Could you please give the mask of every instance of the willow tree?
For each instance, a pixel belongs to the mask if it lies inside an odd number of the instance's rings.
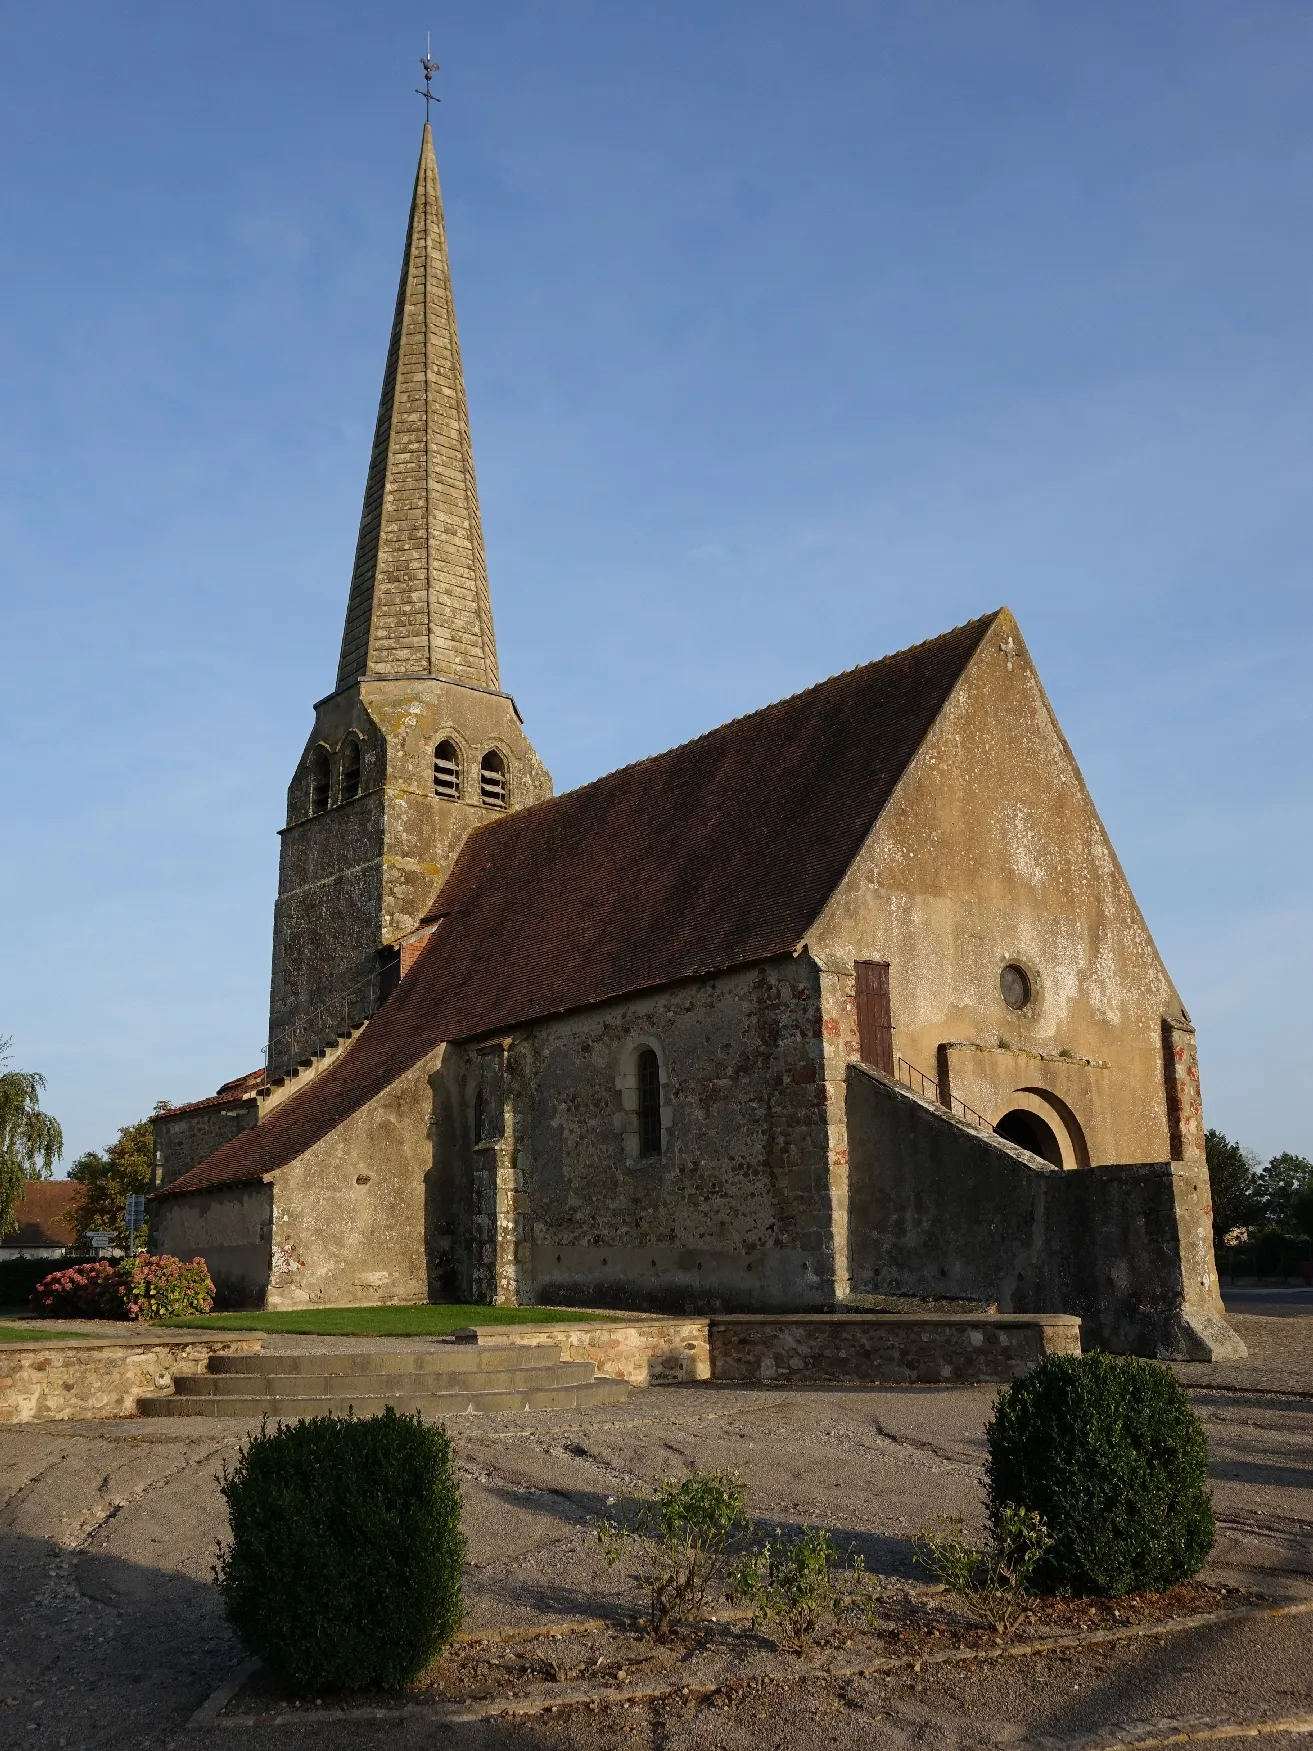
[[[62,1153],[63,1141],[60,1123],[41,1109],[40,1098],[46,1080],[40,1073],[5,1069],[8,1062],[10,1041],[0,1038],[0,1238],[16,1229],[15,1208],[25,1180],[52,1178],[54,1163]]]

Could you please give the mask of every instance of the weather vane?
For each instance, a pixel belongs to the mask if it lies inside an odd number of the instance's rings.
[[[425,80],[425,89],[415,88],[417,94],[424,98],[426,105],[426,124],[429,118],[431,102],[441,101],[431,90],[432,74],[439,69],[439,64],[431,57],[431,32],[426,37],[426,53],[420,62]]]

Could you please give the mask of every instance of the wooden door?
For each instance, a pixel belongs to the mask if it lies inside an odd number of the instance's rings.
[[[892,1077],[894,1073],[893,1030],[890,997],[890,965],[885,962],[857,961],[855,965],[856,997],[860,1055],[862,1060]]]

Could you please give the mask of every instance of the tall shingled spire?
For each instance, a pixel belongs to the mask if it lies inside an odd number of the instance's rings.
[[[338,690],[364,677],[433,675],[497,691],[499,676],[466,399],[454,308],[439,182],[430,126],[425,124],[364,500],[337,678]]]

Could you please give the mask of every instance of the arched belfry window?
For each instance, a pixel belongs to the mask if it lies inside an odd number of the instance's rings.
[[[639,1154],[645,1157],[660,1155],[662,1151],[662,1112],[660,1064],[656,1052],[649,1047],[638,1052],[637,1059]]]
[[[349,736],[344,744],[341,759],[340,801],[344,803],[355,799],[360,794],[361,774],[361,750],[359,740],[354,736]]]
[[[310,760],[310,810],[313,815],[323,812],[329,807],[331,791],[331,768],[328,750],[320,744],[313,750]]]
[[[435,796],[458,801],[461,793],[461,761],[460,750],[451,739],[444,739],[435,747],[433,765],[433,787]]]
[[[480,764],[480,797],[484,806],[496,808],[506,808],[508,799],[508,778],[506,760],[495,748],[484,754]]]

